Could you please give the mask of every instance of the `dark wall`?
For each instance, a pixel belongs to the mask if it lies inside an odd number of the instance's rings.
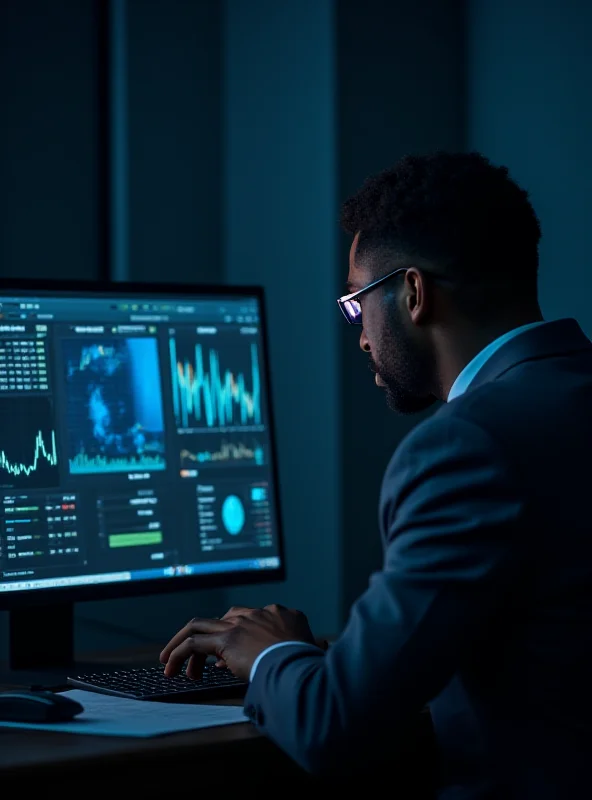
[[[222,57],[222,3],[216,0],[127,0],[128,71],[122,79],[127,81],[128,108],[129,196],[129,277],[136,281],[222,282],[222,161],[223,155],[221,73]]]
[[[465,80],[464,3],[459,1],[421,0],[385,3],[380,0],[339,0],[337,29],[338,75],[338,132],[339,196],[340,202],[357,189],[368,175],[385,169],[406,153],[444,149],[463,150],[465,138]],[[383,392],[376,388],[365,356],[359,348],[359,331],[344,324],[340,325],[340,389],[342,458],[341,463],[341,488],[343,503],[342,559],[343,613],[367,586],[369,573],[381,566],[382,553],[377,524],[377,502],[383,472],[398,442],[420,418],[397,416],[387,409]],[[342,236],[339,272],[339,294],[344,294],[350,241]]]
[[[0,4],[0,276],[48,277],[53,276],[93,278],[97,276],[99,247],[97,182],[99,165],[97,132],[98,126],[97,61],[94,3],[90,0],[62,0],[55,2],[40,0],[17,0]]]
[[[532,0],[472,0],[469,6],[468,110],[468,142],[471,148],[482,150],[497,162],[507,164],[516,178],[529,190],[542,224],[540,291],[543,311],[549,318],[575,316],[588,335],[592,335],[592,276],[589,254],[592,249],[592,230],[590,224],[590,188],[592,184],[592,105],[590,101],[592,74],[592,5],[578,0],[548,0],[540,4]]]

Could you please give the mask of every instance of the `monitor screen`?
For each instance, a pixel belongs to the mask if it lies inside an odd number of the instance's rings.
[[[0,598],[67,588],[112,587],[135,585],[139,594],[146,582],[187,584],[187,579],[218,575],[231,582],[238,573],[264,576],[282,568],[261,299],[258,290],[208,290],[190,294],[120,287],[107,291],[1,290],[0,313]]]

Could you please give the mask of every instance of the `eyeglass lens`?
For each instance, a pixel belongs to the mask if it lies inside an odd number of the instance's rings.
[[[346,311],[347,316],[351,323],[355,324],[361,322],[361,306],[358,300],[349,300],[344,302],[344,306]]]

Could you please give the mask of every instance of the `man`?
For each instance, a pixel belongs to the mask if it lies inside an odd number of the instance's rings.
[[[189,673],[200,670],[203,654],[214,654],[236,674],[250,680],[244,707],[256,725],[307,770],[321,774],[345,774],[350,766],[384,755],[418,712],[429,704],[439,751],[441,798],[579,798],[592,794],[587,765],[592,751],[592,548],[589,471],[592,437],[592,345],[573,319],[544,322],[537,299],[539,224],[525,191],[479,154],[439,154],[405,158],[391,170],[369,180],[344,206],[343,226],[353,236],[347,295],[338,302],[349,323],[362,325],[360,343],[391,406],[401,412],[419,411],[439,400],[445,402],[402,441],[386,471],[379,505],[385,564],[353,607],[343,634],[326,652],[316,646],[305,616],[285,608],[233,609],[221,620],[195,619],[174,637],[161,655],[168,675],[175,674],[189,656]],[[570,283],[570,264],[556,265],[555,280]]]

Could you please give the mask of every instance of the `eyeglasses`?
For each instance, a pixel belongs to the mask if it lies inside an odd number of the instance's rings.
[[[363,325],[362,316],[361,305],[358,298],[398,274],[409,271],[407,267],[403,268],[399,268],[371,283],[357,292],[340,297],[337,302],[345,318],[349,324],[356,325]]]

